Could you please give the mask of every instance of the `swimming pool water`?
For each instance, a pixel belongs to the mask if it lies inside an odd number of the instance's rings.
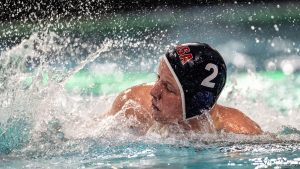
[[[300,118],[298,114],[300,109],[299,38],[299,14],[297,4],[292,6],[288,4],[268,4],[261,6],[224,6],[191,8],[178,10],[174,9],[167,9],[137,14],[129,13],[110,16],[106,19],[100,18],[69,20],[31,24],[11,23],[11,27],[1,24],[5,34],[0,35],[4,42],[0,48],[0,168],[209,168],[300,168]],[[165,51],[169,44],[187,41],[202,41],[211,44],[223,55],[228,67],[228,81],[218,103],[239,108],[257,122],[267,134],[260,136],[247,136],[222,133],[218,134],[207,134],[176,132],[163,135],[154,132],[140,137],[128,126],[137,124],[133,121],[121,121],[120,117],[104,118],[100,116],[106,112],[119,92],[133,85],[154,81],[158,59]],[[232,15],[225,9],[232,9]],[[18,41],[14,41],[12,37],[17,37]],[[287,14],[291,19],[286,20]]]

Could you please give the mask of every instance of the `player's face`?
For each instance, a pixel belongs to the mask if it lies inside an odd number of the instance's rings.
[[[179,88],[171,72],[163,59],[161,59],[160,64],[158,70],[158,75],[157,80],[154,85],[151,91],[152,99],[152,107],[151,105],[153,117],[156,121],[158,121],[162,123],[175,123],[179,121],[183,120],[182,109],[181,97]]]

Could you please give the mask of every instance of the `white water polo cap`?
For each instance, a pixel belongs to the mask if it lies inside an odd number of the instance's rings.
[[[216,50],[212,48],[208,45],[204,43],[184,43],[171,48],[166,54],[164,58],[178,85],[180,90],[182,103],[183,118],[186,120],[202,114],[207,111],[211,110],[211,109],[215,104],[225,84],[226,80],[226,66],[224,61],[221,55]]]

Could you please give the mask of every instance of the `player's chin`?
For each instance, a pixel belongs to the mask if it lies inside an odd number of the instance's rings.
[[[164,115],[164,113],[158,109],[155,105],[152,105],[151,107],[152,115],[153,119],[158,122],[161,123],[165,124],[172,123],[170,120],[171,120],[171,119]]]
[[[164,118],[158,117],[154,117],[154,120],[162,124],[170,124],[170,122]]]
[[[163,114],[157,114],[157,112],[153,112],[153,119],[158,122],[164,124],[170,124],[173,122],[168,118],[161,115]]]

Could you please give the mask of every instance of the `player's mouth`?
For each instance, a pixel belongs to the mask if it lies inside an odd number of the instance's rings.
[[[160,111],[160,110],[153,101],[152,102],[151,106],[154,111]]]

